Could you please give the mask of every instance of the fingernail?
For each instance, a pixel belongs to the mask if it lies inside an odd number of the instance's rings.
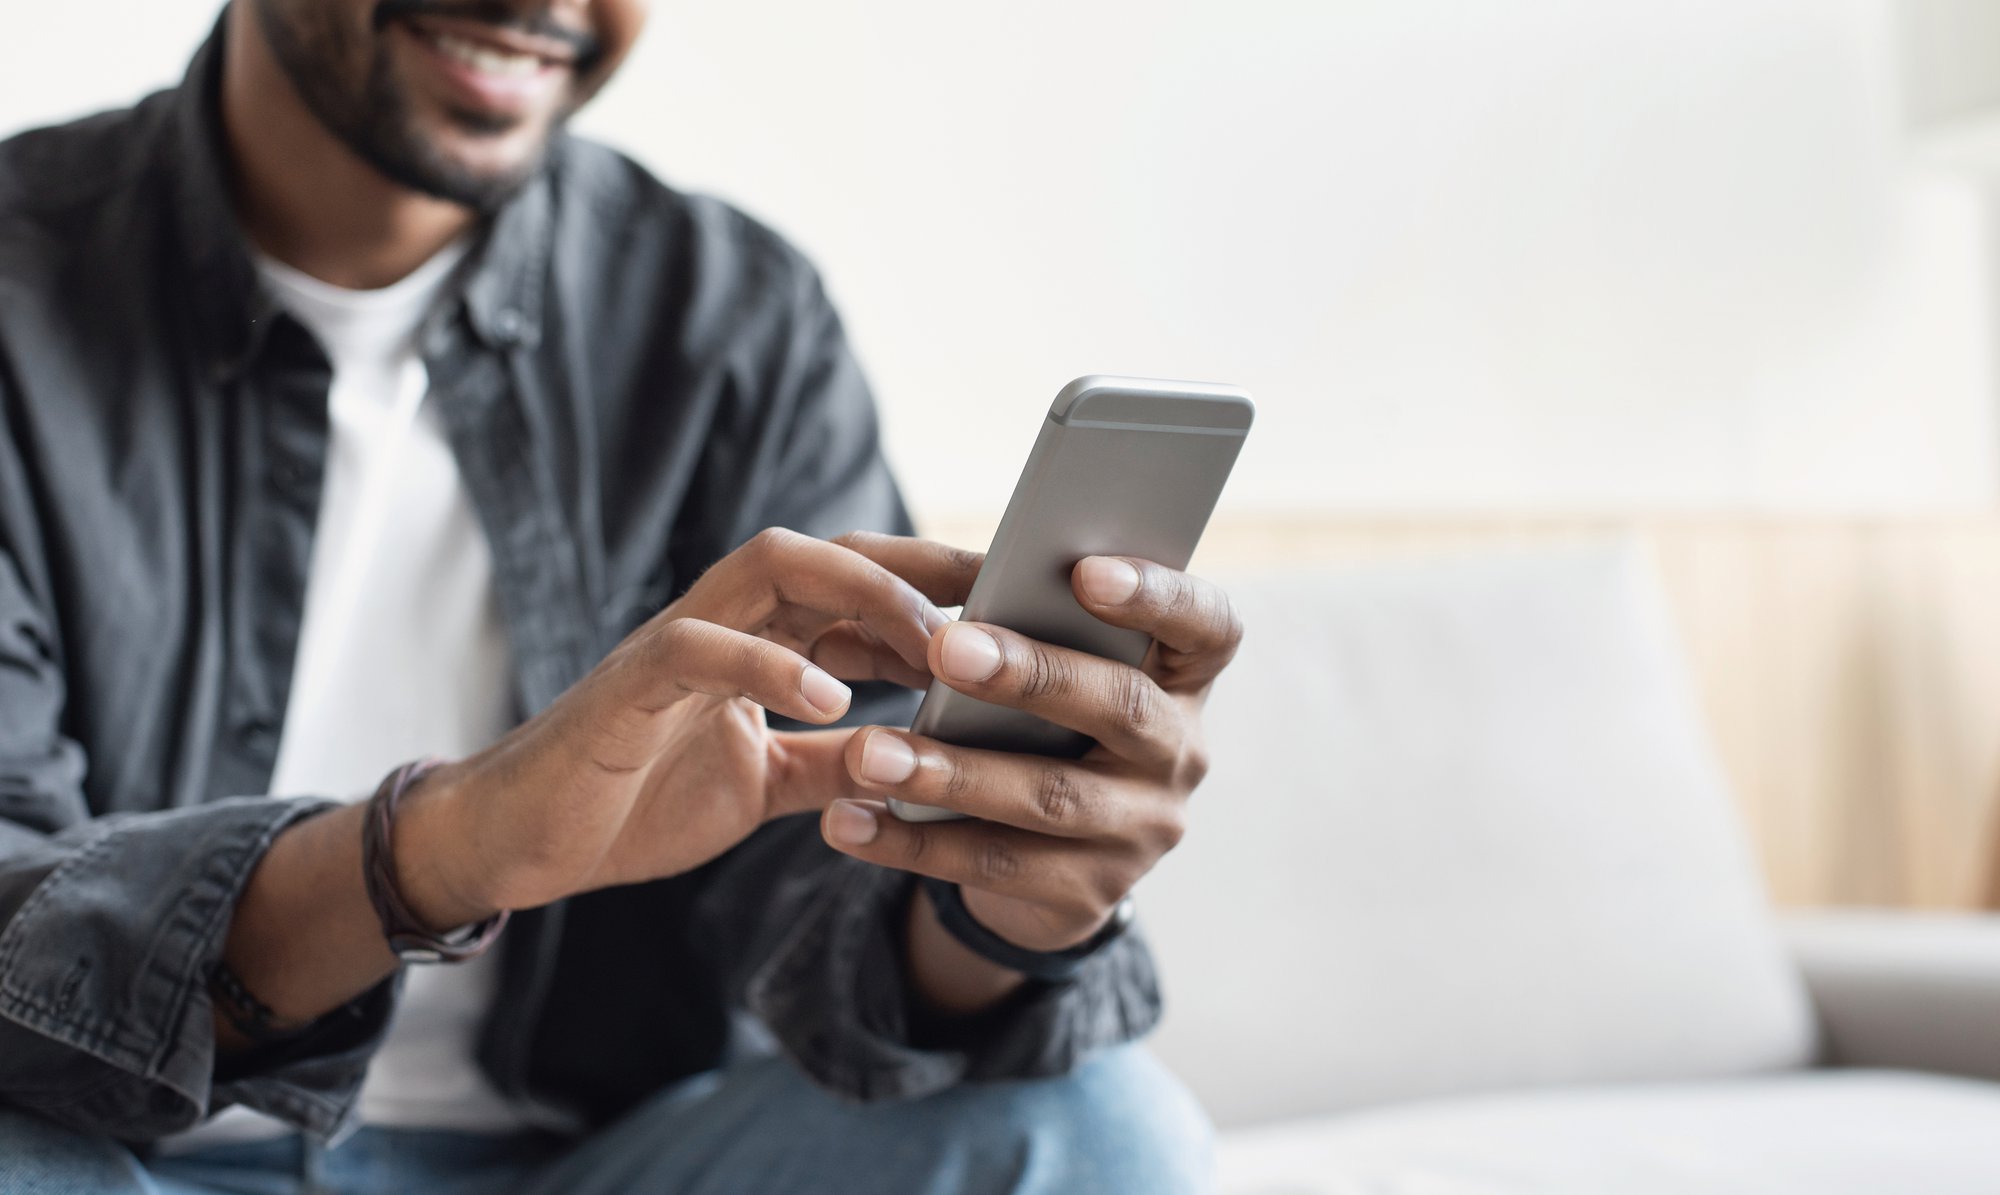
[[[830,805],[827,817],[827,833],[831,840],[844,846],[861,846],[873,842],[879,831],[879,823],[873,812],[864,806],[845,800],[836,800]]]
[[[944,627],[950,624],[950,618],[934,605],[926,603],[922,617],[927,632],[934,635]]]
[[[940,659],[948,679],[964,682],[984,681],[998,671],[1002,661],[999,645],[992,635],[966,624],[954,624],[945,637]]]
[[[801,692],[808,702],[823,713],[831,715],[838,713],[845,708],[851,699],[851,690],[844,684],[817,667],[809,665],[805,670],[800,681]]]
[[[1097,604],[1109,606],[1123,604],[1137,592],[1141,579],[1138,570],[1125,560],[1107,557],[1087,557],[1080,564],[1082,585],[1087,595]]]
[[[862,777],[872,783],[888,785],[901,783],[909,778],[916,770],[917,762],[913,749],[898,736],[884,732],[872,732],[864,741],[860,764]]]

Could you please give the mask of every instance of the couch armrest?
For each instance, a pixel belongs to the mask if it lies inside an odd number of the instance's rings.
[[[1782,919],[1783,931],[1819,1013],[1825,1062],[1837,1066],[1911,1069],[2000,1080],[2000,915],[1986,914],[1843,910],[1793,913]]]

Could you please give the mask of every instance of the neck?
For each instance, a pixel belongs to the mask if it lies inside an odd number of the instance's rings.
[[[329,284],[358,289],[382,288],[404,277],[475,224],[473,210],[396,185],[355,154],[312,114],[269,48],[250,3],[231,6],[225,42],[221,101],[223,124],[233,165],[233,193],[238,218],[251,241],[264,253]]]

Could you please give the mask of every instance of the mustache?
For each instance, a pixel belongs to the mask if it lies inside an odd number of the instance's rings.
[[[578,74],[588,73],[602,54],[602,45],[595,36],[557,22],[544,7],[526,13],[506,0],[379,0],[372,15],[372,28],[378,32],[393,20],[425,16],[473,20],[562,43],[574,50]]]

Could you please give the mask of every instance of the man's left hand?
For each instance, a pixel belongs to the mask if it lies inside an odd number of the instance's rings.
[[[1079,760],[1067,760],[957,747],[899,730],[875,727],[853,734],[844,754],[849,775],[862,790],[968,814],[975,820],[903,822],[877,800],[837,800],[823,814],[822,830],[830,845],[861,859],[959,883],[969,912],[989,930],[1024,949],[1052,952],[1083,942],[1099,929],[1129,890],[1184,834],[1186,801],[1208,768],[1200,716],[1207,692],[1236,651],[1243,631],[1226,595],[1211,583],[1155,563],[1124,557],[1089,557],[1072,572],[1072,589],[1084,609],[1108,624],[1147,632],[1156,641],[1140,668],[1049,645],[988,624],[954,622],[931,639],[928,660],[932,673],[956,690],[991,704],[1015,707],[1089,736],[1098,744]],[[924,588],[968,589],[980,558],[957,554],[965,574]]]

